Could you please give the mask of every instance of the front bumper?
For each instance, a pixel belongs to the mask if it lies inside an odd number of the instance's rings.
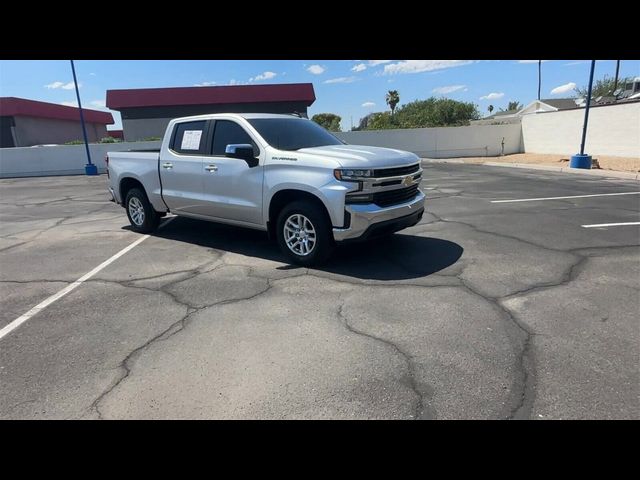
[[[118,202],[117,202],[114,189],[111,187],[108,188],[110,198],[109,201],[116,203],[120,203]]]
[[[424,210],[425,196],[419,189],[417,196],[411,201],[385,208],[372,204],[352,204],[345,207],[350,216],[350,224],[348,228],[332,228],[335,241],[358,240],[363,240],[381,231],[397,231],[418,223],[422,216]]]

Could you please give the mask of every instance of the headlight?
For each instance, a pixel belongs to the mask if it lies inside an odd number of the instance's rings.
[[[368,169],[334,169],[334,176],[337,180],[344,181],[356,181],[363,178],[369,178],[373,176],[373,171]]]

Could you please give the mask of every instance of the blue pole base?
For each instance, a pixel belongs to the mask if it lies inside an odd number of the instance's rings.
[[[592,163],[592,158],[590,155],[582,154],[576,154],[571,156],[570,165],[571,168],[591,169]]]
[[[85,171],[86,175],[93,176],[98,175],[98,172],[97,165],[93,164],[85,164]]]

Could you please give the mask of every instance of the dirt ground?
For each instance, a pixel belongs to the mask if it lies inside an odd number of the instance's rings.
[[[553,154],[541,154],[523,153],[519,154],[506,155],[501,157],[475,157],[459,158],[466,163],[482,163],[486,162],[523,163],[559,166],[569,166],[570,156],[565,156]],[[640,157],[624,157],[602,156],[594,156],[594,160],[597,160],[601,169],[634,172],[640,172]]]

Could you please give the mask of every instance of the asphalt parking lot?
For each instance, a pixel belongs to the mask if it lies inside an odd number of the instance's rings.
[[[640,191],[638,182],[581,175],[472,165],[426,164],[422,187],[428,198],[422,222],[387,239],[342,247],[328,264],[318,269],[295,268],[285,263],[276,245],[259,232],[179,218],[165,218],[163,227],[68,293],[35,313],[0,339],[0,419],[74,418],[357,419],[489,419],[640,418],[640,225],[592,227],[591,225],[640,222],[640,195],[600,195]],[[106,176],[0,179],[0,330],[46,299],[65,288],[143,236],[130,231],[124,210],[106,200]],[[538,201],[491,203],[497,200],[534,200]]]

